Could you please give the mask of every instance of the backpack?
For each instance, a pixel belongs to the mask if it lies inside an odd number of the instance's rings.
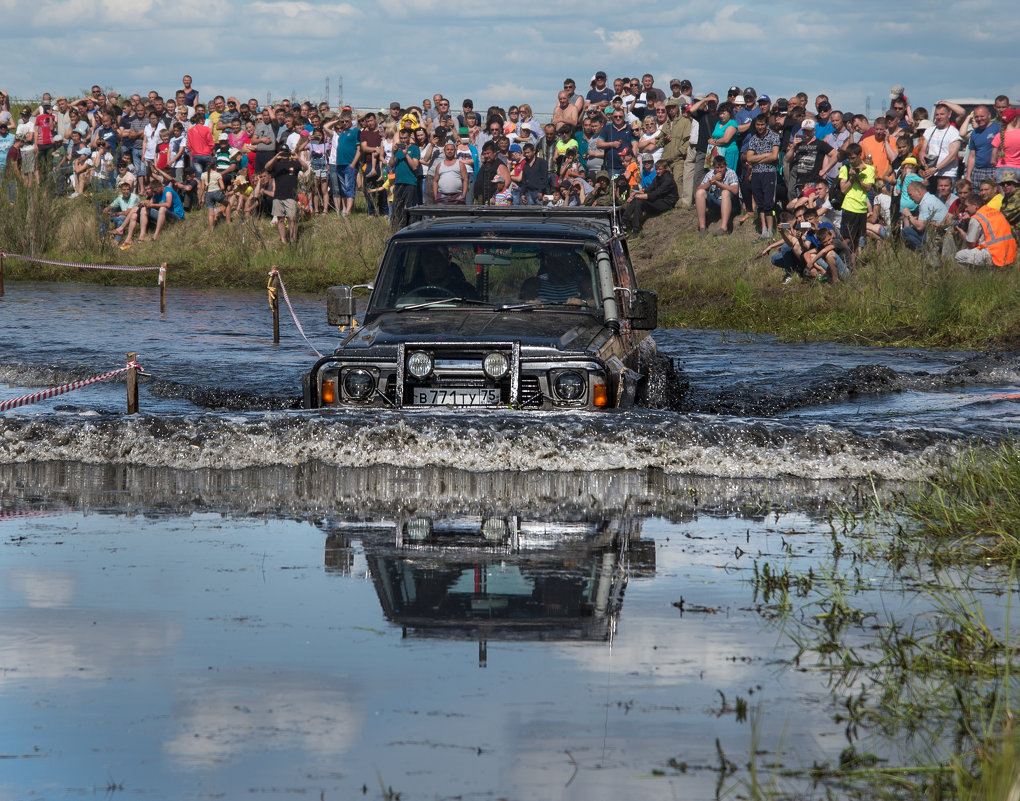
[[[834,210],[841,210],[845,195],[842,189],[840,180],[837,173],[837,178],[830,187],[828,195],[829,203]],[[838,165],[841,170],[844,166],[849,170],[850,161],[844,160]]]

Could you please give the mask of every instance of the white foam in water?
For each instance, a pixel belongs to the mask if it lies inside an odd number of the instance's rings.
[[[794,426],[780,422],[703,416],[655,414],[599,416],[502,412],[486,418],[441,412],[429,415],[412,413],[364,414],[274,413],[95,419],[87,415],[0,418],[0,462],[65,461],[124,464],[180,469],[290,466],[315,462],[343,467],[385,465],[404,467],[436,466],[472,471],[583,471],[660,469],[668,473],[726,477],[769,478],[785,476],[816,479],[872,477],[905,481],[917,478],[943,463],[953,447],[942,437],[926,431],[890,431],[868,436],[826,425]]]

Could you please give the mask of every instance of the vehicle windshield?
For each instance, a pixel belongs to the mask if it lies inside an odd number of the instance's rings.
[[[597,309],[599,305],[595,259],[576,243],[528,243],[486,240],[482,241],[410,241],[394,242],[376,284],[373,307],[397,309],[426,306],[432,308],[566,308]]]

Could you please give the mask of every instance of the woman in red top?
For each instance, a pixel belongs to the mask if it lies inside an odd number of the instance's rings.
[[[1007,108],[1000,115],[1003,130],[993,138],[992,143],[994,149],[996,173],[996,179],[998,182],[1002,172],[1008,169],[1016,171],[1020,169],[1020,111],[1012,108]]]
[[[197,177],[201,178],[208,167],[213,158],[214,143],[211,129],[206,125],[204,115],[197,112],[192,118],[192,126],[187,133],[188,151],[191,155],[192,163],[195,168]]]
[[[35,141],[38,153],[39,173],[43,180],[52,179],[52,152],[55,148],[54,138],[56,119],[51,112],[51,107],[48,103],[42,105],[42,113],[35,118],[35,126],[36,132]]]

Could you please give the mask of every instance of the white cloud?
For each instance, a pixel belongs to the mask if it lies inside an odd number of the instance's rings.
[[[644,41],[643,37],[639,31],[632,29],[628,29],[617,31],[611,31],[607,37],[605,30],[597,27],[594,32],[608,49],[611,55],[625,57],[634,57],[634,52]]]

